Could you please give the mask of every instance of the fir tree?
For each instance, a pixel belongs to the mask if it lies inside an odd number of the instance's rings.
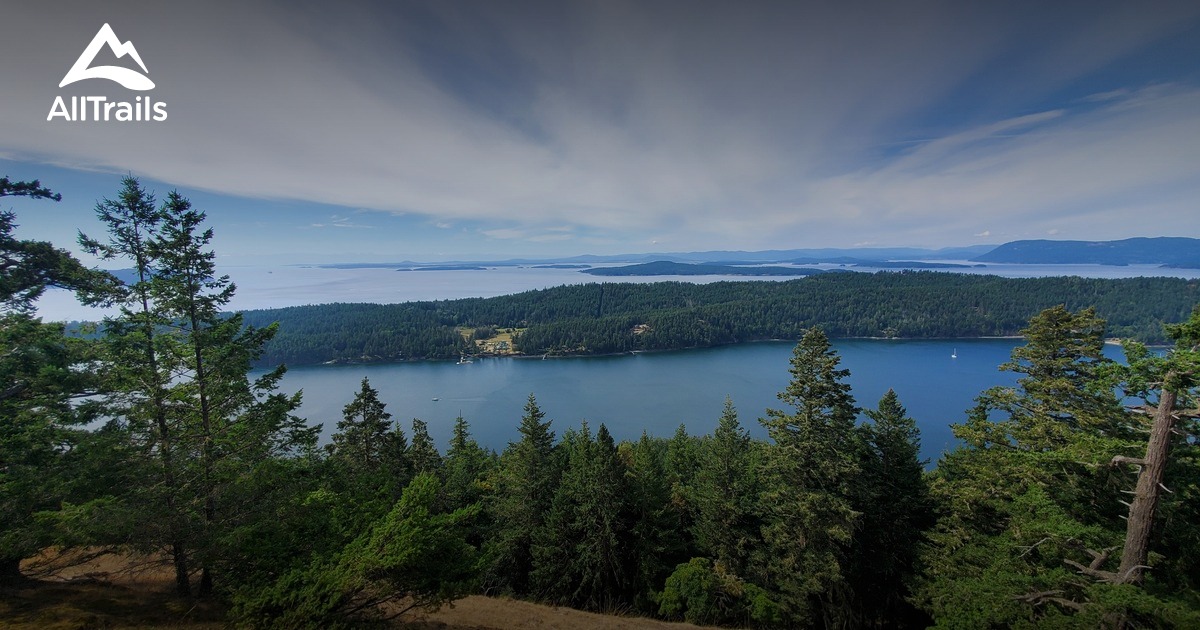
[[[554,433],[550,430],[551,422],[539,408],[534,396],[530,393],[518,430],[521,437],[517,442],[510,443],[501,458],[497,472],[495,493],[490,506],[497,531],[490,542],[488,582],[515,594],[525,595],[530,593],[529,576],[532,569],[531,545],[534,533],[542,527],[554,497],[560,474],[554,455]]]
[[[428,424],[415,417],[412,421],[412,440],[409,449],[409,458],[412,464],[414,473],[418,474],[428,472],[440,477],[442,472],[442,458],[435,444],[428,431]]]
[[[754,582],[771,586],[792,623],[811,625],[819,623],[836,624],[846,615],[849,598],[845,574],[846,552],[858,515],[850,504],[850,487],[858,470],[854,428],[856,410],[849,386],[844,381],[849,371],[838,368],[840,360],[823,331],[816,328],[807,331],[793,353],[790,371],[793,379],[778,398],[793,407],[793,412],[769,409],[764,424],[773,442],[767,449],[763,469],[764,489],[759,503],[763,511],[764,557],[757,559],[761,569]]]
[[[718,425],[710,439],[705,441],[701,450],[700,465],[692,491],[696,514],[692,528],[698,547],[732,575],[745,577],[747,561],[760,536],[755,503],[758,495],[756,463],[749,433],[741,427],[732,400],[726,398]]]
[[[855,506],[862,515],[854,537],[853,556],[848,574],[856,599],[857,625],[894,626],[914,626],[926,623],[907,602],[909,595],[909,584],[918,571],[917,556],[926,531],[933,525],[935,518],[934,507],[924,473],[925,462],[920,459],[920,433],[915,422],[907,413],[893,390],[888,390],[875,409],[864,411],[871,422],[859,426],[861,448],[859,458],[860,471],[854,492]]]

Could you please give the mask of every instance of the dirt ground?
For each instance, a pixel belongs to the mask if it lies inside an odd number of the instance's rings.
[[[77,552],[66,556],[47,554],[22,564],[23,571],[31,580],[27,583],[0,589],[0,627],[21,630],[45,629],[58,630],[93,628],[182,628],[201,630],[223,628],[224,611],[221,606],[178,599],[171,594],[173,580],[170,568],[155,558],[132,555],[89,557],[86,553]],[[414,614],[398,621],[394,626],[430,630],[510,630],[575,629],[583,630],[684,629],[698,626],[633,617],[604,615],[501,598],[470,596],[429,614]]]

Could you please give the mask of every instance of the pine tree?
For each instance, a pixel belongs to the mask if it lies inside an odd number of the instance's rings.
[[[1164,357],[1153,355],[1141,344],[1125,343],[1129,366],[1116,371],[1122,378],[1127,397],[1143,399],[1144,404],[1136,409],[1139,417],[1150,417],[1147,445],[1132,456],[1120,455],[1112,459],[1111,465],[1133,467],[1137,475],[1126,519],[1126,528],[1119,565],[1114,572],[1106,571],[1095,566],[1076,566],[1085,575],[1114,583],[1143,585],[1147,571],[1151,569],[1150,550],[1154,545],[1168,551],[1161,556],[1180,571],[1151,571],[1151,575],[1181,591],[1196,584],[1200,533],[1196,517],[1197,481],[1200,477],[1197,440],[1200,425],[1200,306],[1196,306],[1186,322],[1166,326],[1167,336],[1175,342],[1174,348]]]
[[[760,501],[764,522],[762,531],[765,545],[756,582],[773,588],[792,623],[812,625],[817,623],[836,624],[845,616],[849,598],[845,574],[846,552],[858,516],[850,502],[851,483],[858,472],[854,426],[856,410],[849,385],[843,382],[849,372],[838,368],[840,360],[823,331],[815,327],[807,331],[795,349],[791,361],[792,380],[778,398],[795,409],[791,412],[769,409],[764,424],[773,442],[767,449],[763,468],[764,488]]]

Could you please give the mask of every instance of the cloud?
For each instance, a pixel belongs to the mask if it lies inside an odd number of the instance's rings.
[[[352,222],[348,217],[337,215],[332,215],[328,222],[317,223],[317,222],[312,223],[307,227],[318,228],[362,228],[369,229],[373,226]]]
[[[74,5],[52,15],[31,4],[11,8],[11,22],[28,26],[1,41],[0,134],[10,155],[78,168],[142,174],[175,185],[255,198],[300,200],[426,217],[441,229],[463,222],[512,226],[480,231],[489,239],[539,242],[656,233],[699,246],[874,242],[914,244],[963,237],[984,219],[1038,223],[1052,216],[1099,217],[1087,223],[1098,233],[1175,216],[1174,227],[1195,232],[1198,219],[1179,219],[1200,192],[1200,92],[1191,84],[1121,85],[1054,103],[1055,94],[1148,44],[1196,27],[1200,5],[1184,2],[1133,8],[1101,1],[1084,12],[1039,9],[1037,21],[1019,7],[934,0],[915,4],[880,3],[863,12],[785,3],[747,6],[702,2],[679,8],[643,2],[555,3],[544,5],[376,5],[377,15],[358,3],[333,13],[254,3],[217,5]],[[58,81],[101,23],[136,45],[171,115],[165,122],[130,125],[45,123]],[[333,218],[313,227],[366,227]],[[92,81],[69,86],[81,90],[106,89]]]
[[[520,228],[497,228],[481,230],[482,234],[492,239],[505,240],[518,240],[536,243],[545,243],[567,241],[575,238],[574,228],[569,226],[554,226],[550,227],[528,229]]]

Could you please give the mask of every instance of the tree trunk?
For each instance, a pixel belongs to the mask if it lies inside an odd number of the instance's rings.
[[[177,540],[172,543],[172,554],[175,573],[176,591],[178,595],[186,597],[191,595],[189,574],[186,555],[183,542]]]
[[[1156,509],[1160,494],[1170,446],[1170,439],[1175,420],[1174,409],[1177,397],[1175,392],[1164,388],[1155,415],[1145,457],[1142,461],[1134,498],[1129,509],[1125,542],[1120,564],[1116,574],[1116,583],[1141,584],[1147,560],[1150,537]],[[1168,374],[1167,383],[1171,380]]]
[[[20,570],[20,566],[21,558],[0,557],[0,584],[21,582],[26,579]]]

